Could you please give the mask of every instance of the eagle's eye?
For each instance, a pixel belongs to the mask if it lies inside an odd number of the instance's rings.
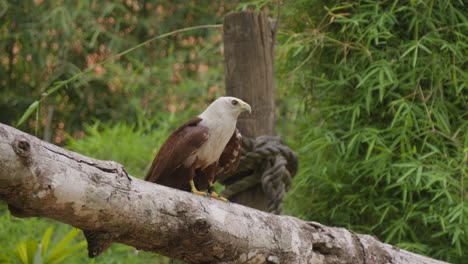
[[[231,101],[232,105],[236,106],[234,105],[237,105],[239,102],[237,100],[233,100]]]

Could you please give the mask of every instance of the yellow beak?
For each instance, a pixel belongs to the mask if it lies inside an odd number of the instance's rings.
[[[250,114],[252,110],[250,105],[244,102],[242,102],[241,107],[241,109],[245,110],[243,111],[248,111]]]

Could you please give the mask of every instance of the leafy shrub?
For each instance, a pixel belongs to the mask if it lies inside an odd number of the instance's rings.
[[[70,226],[43,218],[36,218],[18,219],[11,216],[4,205],[0,203],[0,263],[6,264],[17,263],[95,263],[101,263],[105,264],[112,263],[169,263],[168,259],[149,252],[138,251],[131,247],[120,244],[115,244],[98,258],[90,260],[87,255],[86,242],[80,230],[76,229],[70,229]]]
[[[4,247],[0,246],[0,263],[9,263],[38,264],[43,263],[47,264],[58,263],[65,263],[71,258],[75,257],[77,252],[86,248],[86,241],[82,241],[78,242],[74,240],[75,238],[81,231],[77,229],[72,229],[66,234],[65,234],[61,240],[53,242],[52,238],[53,230],[53,226],[49,226],[40,240],[33,239],[30,233],[28,238],[19,241],[11,248],[4,245]]]
[[[127,170],[129,174],[138,177],[143,178],[155,154],[159,147],[173,129],[180,124],[180,119],[185,117],[191,113],[191,110],[177,116],[173,114],[162,114],[156,117],[152,120],[147,120],[142,117],[138,123],[131,125],[121,122],[114,124],[104,124],[97,121],[92,125],[85,125],[84,130],[86,136],[81,139],[77,139],[69,138],[66,148],[91,157],[104,160],[112,160],[121,163]]]
[[[301,172],[295,180],[295,189],[290,192],[288,207],[290,213],[328,224],[348,227],[356,231],[374,234],[385,241],[410,250],[453,262],[463,262],[468,244],[467,220],[468,214],[467,191],[468,113],[467,94],[468,72],[462,68],[467,66],[468,30],[467,10],[461,1],[369,1],[337,1],[293,1],[285,9],[284,30],[280,36],[279,63],[283,86],[294,87],[294,93],[303,98],[304,115],[297,120],[299,126],[296,138],[300,144]]]
[[[206,101],[223,91],[222,31],[218,29],[200,30],[181,33],[149,43],[122,56],[116,55],[149,39],[174,30],[198,25],[221,24],[223,15],[230,5],[222,2],[203,5],[204,1],[155,1],[151,2],[129,1],[120,3],[113,1],[92,1],[66,2],[53,0],[49,1],[20,1],[14,4],[7,1],[0,1],[1,10],[0,15],[0,49],[5,52],[0,53],[0,122],[16,126],[22,115],[34,101],[39,100],[30,110],[38,110],[23,123],[20,128],[54,143],[64,145],[65,132],[77,138],[82,134],[83,124],[89,120],[98,119],[102,121],[117,120],[133,123],[142,111],[149,117],[160,111],[177,112],[183,109],[188,101],[195,101],[202,96]],[[59,89],[54,88],[71,79]],[[86,71],[86,75],[78,75]],[[97,65],[106,60],[105,64]]]

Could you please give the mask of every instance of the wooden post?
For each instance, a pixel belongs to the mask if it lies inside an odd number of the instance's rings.
[[[238,97],[249,103],[252,107],[253,112],[249,115],[243,115],[239,118],[237,126],[243,135],[254,138],[263,135],[275,135],[275,95],[273,58],[274,52],[272,32],[267,14],[261,12],[240,12],[227,15],[224,21],[224,45],[225,67],[225,82],[227,95]],[[266,211],[269,203],[260,184],[242,193],[230,197],[230,201]]]

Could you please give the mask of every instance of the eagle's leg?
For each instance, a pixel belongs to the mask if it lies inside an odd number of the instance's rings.
[[[207,168],[208,178],[208,187],[207,191],[209,195],[210,196],[216,199],[226,202],[228,202],[229,201],[225,198],[218,195],[215,191],[214,185],[213,183],[215,180],[216,171],[218,164],[216,163],[218,162],[214,163]]]
[[[196,187],[194,182],[194,178],[196,175],[195,167],[192,164],[190,176],[190,180],[189,183],[191,188],[191,192],[197,195],[206,196],[208,196],[208,194],[207,192],[199,191]],[[196,160],[194,163],[195,164]]]
[[[191,191],[193,193],[197,195],[206,196],[209,194],[206,192],[201,191],[197,190],[197,189],[193,180],[192,178],[189,183],[190,183]]]
[[[226,198],[219,196],[215,191],[213,183],[210,181],[209,183],[208,192],[210,196],[214,198],[225,202],[229,202]]]

